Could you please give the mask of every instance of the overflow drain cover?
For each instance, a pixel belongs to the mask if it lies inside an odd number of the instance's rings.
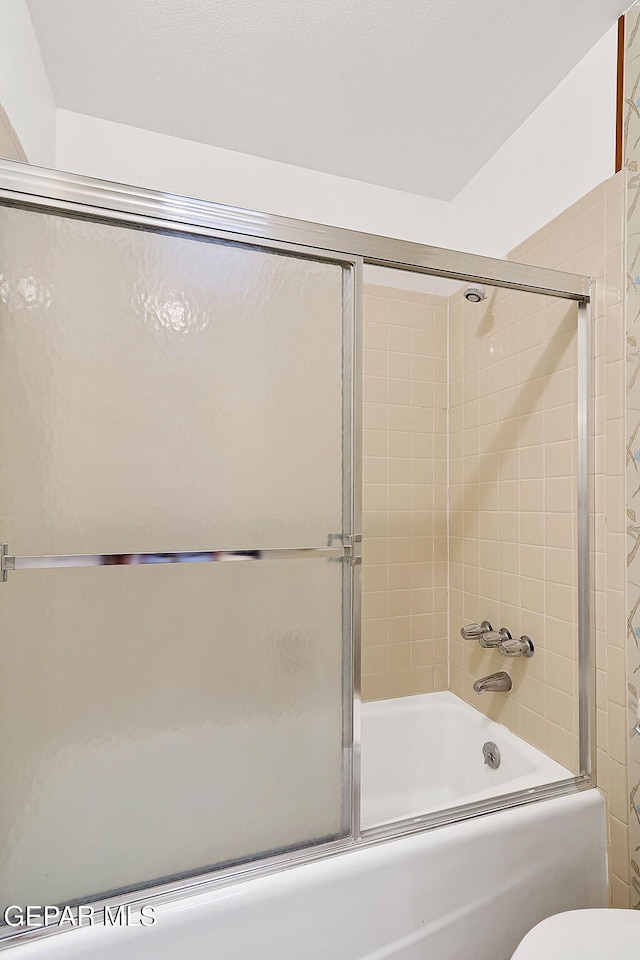
[[[491,769],[496,769],[500,766],[501,760],[500,752],[497,746],[494,742],[488,741],[484,743],[482,750],[484,757],[484,763],[488,765]]]

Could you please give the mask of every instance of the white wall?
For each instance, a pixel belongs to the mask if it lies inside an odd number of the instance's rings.
[[[0,101],[11,123],[30,162],[44,166],[55,166],[56,111],[52,94],[25,0],[0,0]]]
[[[617,28],[615,24],[451,202],[453,244],[457,248],[492,256],[502,256],[614,173],[615,168]]]
[[[426,235],[434,245],[450,245],[449,203],[198,143],[58,109],[56,166],[63,170],[286,216],[423,242]]]
[[[72,172],[353,229],[496,256],[503,255],[614,172],[616,49],[616,26],[611,29],[450,203],[221,149],[62,110],[57,110],[55,167]],[[44,165],[53,165],[52,101],[24,0],[0,0],[0,100],[19,134],[30,161]],[[487,108],[487,123],[494,107]]]

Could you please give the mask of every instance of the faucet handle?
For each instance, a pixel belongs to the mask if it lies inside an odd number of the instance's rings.
[[[463,639],[472,640],[479,640],[486,634],[493,632],[493,628],[490,622],[484,620],[481,624],[475,623],[468,624],[462,627],[460,632]]]
[[[503,639],[499,646],[499,650],[502,655],[506,657],[517,657],[524,656],[528,658],[532,657],[534,653],[534,646],[530,637],[524,635],[520,638],[511,638]]]
[[[488,631],[480,636],[479,641],[480,646],[486,649],[500,648],[504,640],[504,638],[502,634],[496,631]]]

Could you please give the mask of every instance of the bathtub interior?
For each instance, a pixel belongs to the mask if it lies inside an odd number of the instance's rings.
[[[451,692],[436,692],[393,699],[367,702],[362,705],[361,789],[361,824],[364,829],[573,778],[572,772],[514,734],[503,725],[485,716]],[[501,764],[495,769],[485,762],[483,747],[486,742],[494,743],[499,751]]]

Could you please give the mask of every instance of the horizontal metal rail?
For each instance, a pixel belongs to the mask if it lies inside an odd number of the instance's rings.
[[[363,256],[364,262],[466,281],[474,280],[491,285],[587,302],[590,296],[589,278],[581,275],[473,254],[282,217],[215,203],[43,169],[20,162],[0,159],[0,200],[38,209],[51,209],[123,222],[145,224],[150,228],[171,229],[203,236],[216,233],[230,240],[282,243],[301,248],[313,248],[315,258],[320,251],[338,256]]]
[[[343,544],[337,546],[194,551],[94,554],[72,554],[29,556],[13,556],[8,553],[8,543],[0,546],[0,569],[2,573],[2,580],[6,581],[8,572],[32,569],[43,569],[177,563],[196,563],[258,561],[265,560],[293,560],[330,558],[359,562],[359,558],[353,556],[353,542],[359,542],[360,537],[345,537]]]

